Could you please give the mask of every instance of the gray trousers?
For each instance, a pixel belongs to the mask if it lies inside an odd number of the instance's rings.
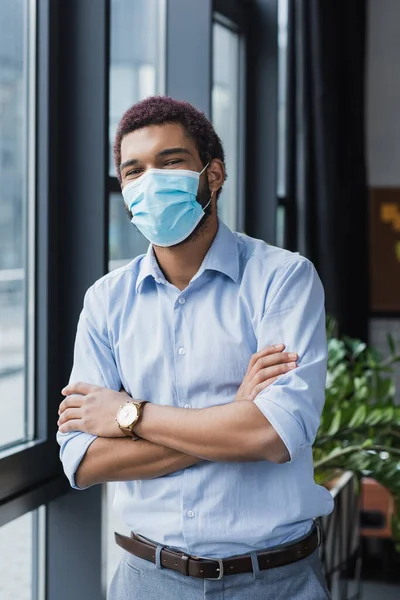
[[[240,575],[229,575],[218,581],[188,577],[168,569],[160,568],[159,550],[157,556],[158,560],[156,565],[127,553],[123,555],[110,587],[109,600],[285,600],[326,600],[331,598],[326,586],[317,550],[307,558],[291,565],[260,571],[255,553],[252,554],[253,572]]]

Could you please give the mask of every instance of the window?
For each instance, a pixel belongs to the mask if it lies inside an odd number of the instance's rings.
[[[32,384],[33,366],[33,334],[32,327],[33,305],[34,225],[34,155],[33,150],[34,130],[34,68],[35,60],[33,27],[34,19],[32,3],[27,0],[3,0],[0,5],[0,235],[0,449],[33,438],[33,388]]]
[[[35,600],[40,597],[39,593],[43,588],[43,574],[44,562],[42,558],[44,535],[44,523],[45,509],[42,507],[37,510],[23,515],[0,528],[0,598],[6,600],[14,598],[18,600]]]
[[[113,145],[118,124],[124,112],[136,102],[147,97],[164,93],[164,79],[165,71],[163,62],[165,54],[165,0],[111,0],[111,26],[109,135],[110,210],[109,233],[109,270],[125,264],[136,256],[146,251],[148,243],[139,231],[128,221],[117,179],[113,156]]]
[[[163,1],[157,0],[111,0],[111,39],[110,62],[109,130],[110,152],[110,175],[116,176],[112,149],[118,123],[125,111],[134,103],[149,96],[163,93],[163,70],[160,66],[160,57],[163,53],[163,30],[165,23],[162,17],[164,13]]]
[[[240,158],[239,136],[241,115],[240,96],[240,37],[237,31],[216,21],[213,26],[213,75],[212,98],[212,122],[223,143],[225,153],[228,178],[224,185],[222,193],[219,199],[219,214],[223,221],[233,230],[240,228],[240,175],[239,170]]]
[[[148,241],[130,221],[127,215],[121,193],[110,192],[109,233],[109,269],[112,270],[121,266],[134,257],[147,251]]]
[[[5,0],[0,3],[0,399],[0,524],[6,523],[24,511],[32,510],[44,502],[41,485],[45,484],[49,498],[57,496],[66,488],[59,476],[59,463],[53,416],[48,418],[54,409],[55,385],[49,374],[55,372],[52,360],[59,365],[62,347],[53,341],[51,355],[48,351],[48,331],[57,319],[57,310],[48,311],[48,297],[53,265],[49,265],[48,236],[49,232],[47,175],[49,135],[45,123],[50,96],[47,92],[49,83],[48,47],[38,42],[46,39],[47,6],[34,0]],[[43,35],[37,37],[37,26],[40,21]],[[36,195],[37,185],[41,192]],[[55,256],[53,245],[51,256]]]

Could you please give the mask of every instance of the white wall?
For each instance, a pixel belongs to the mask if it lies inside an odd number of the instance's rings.
[[[375,187],[400,186],[400,0],[369,0],[368,4],[367,61],[367,149],[368,179],[369,185]]]

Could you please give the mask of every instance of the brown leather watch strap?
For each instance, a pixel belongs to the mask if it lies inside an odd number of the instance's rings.
[[[136,403],[140,404],[138,412],[138,419],[130,430],[130,434],[132,438],[133,442],[141,439],[132,429],[139,423],[141,418],[142,418],[143,410],[144,405],[148,403],[150,401],[144,400],[145,401],[140,401]]]
[[[160,559],[162,567],[177,571],[186,576],[211,579],[220,579],[225,575],[231,575],[252,572],[253,568],[250,554],[236,556],[219,560],[199,558],[165,547],[161,551]],[[260,570],[264,570],[290,564],[306,558],[316,550],[319,544],[318,528],[314,525],[309,535],[297,542],[278,548],[257,552],[258,561]],[[117,544],[126,551],[142,559],[155,563],[157,546],[153,543],[132,533],[130,537],[115,533],[115,539]]]

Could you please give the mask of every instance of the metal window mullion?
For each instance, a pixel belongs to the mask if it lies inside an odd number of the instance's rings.
[[[49,156],[54,156],[50,194],[50,215],[52,264],[52,312],[57,319],[50,337],[55,349],[49,383],[53,397],[48,409],[50,424],[55,430],[57,408],[56,393],[68,379],[71,369],[76,328],[86,290],[106,272],[108,240],[108,173],[109,47],[110,5],[109,0],[66,2],[62,0],[45,0],[51,13],[50,57],[56,56],[56,62],[50,62],[55,92],[51,97],[50,110],[55,111],[51,123]],[[48,504],[46,512],[47,538],[46,565],[46,600],[68,600],[72,597],[99,600],[103,597],[101,582],[102,563],[101,504],[101,485],[81,492],[72,491]]]
[[[166,63],[167,43],[167,4],[168,0],[158,0],[158,46],[157,69],[157,95],[166,95],[166,87],[167,67]]]
[[[246,145],[247,149],[246,164],[246,233],[274,244],[276,236],[276,210],[277,204],[276,181],[277,171],[276,167],[277,137],[277,73],[278,55],[277,32],[277,0],[255,0],[246,7],[249,13],[248,24],[247,69],[247,113],[246,128],[247,136]]]
[[[238,138],[237,142],[238,146],[238,158],[237,203],[237,230],[243,232],[245,225],[246,199],[245,194],[245,176],[246,154],[246,73],[246,46],[247,42],[245,34],[241,34],[239,40],[239,65],[238,94],[239,98],[238,113]]]
[[[26,439],[33,439],[35,435],[35,405],[36,339],[35,316],[36,306],[35,302],[36,278],[35,266],[36,262],[35,241],[36,229],[36,102],[37,92],[36,88],[37,76],[36,66],[37,50],[37,23],[36,0],[29,0],[28,9],[28,42],[29,46],[28,53],[28,91],[28,166],[27,215],[28,219],[26,232],[27,236],[27,248],[26,263],[27,267],[25,277],[27,282],[26,307],[26,329],[27,335],[25,339],[25,383]]]

